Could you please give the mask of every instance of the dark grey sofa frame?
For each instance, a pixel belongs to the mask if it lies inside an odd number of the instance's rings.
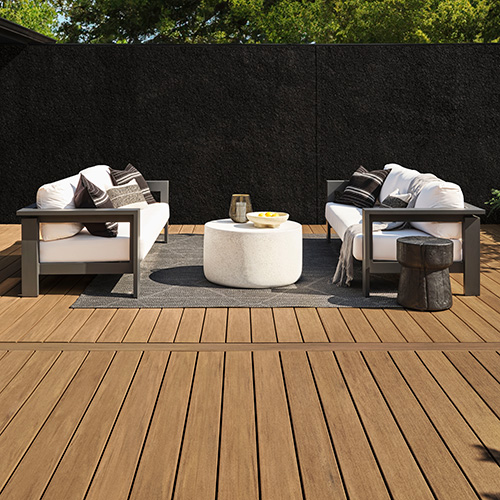
[[[449,271],[463,273],[464,295],[478,296],[480,292],[480,220],[479,216],[484,214],[485,210],[466,203],[464,209],[427,209],[411,208],[400,209],[376,207],[372,208],[364,208],[362,222],[363,242],[362,283],[364,297],[370,297],[370,273],[399,273],[401,268],[399,262],[389,261],[373,261],[373,229],[372,224],[377,221],[386,222],[395,221],[422,222],[426,221],[443,222],[460,222],[462,226],[462,261],[453,263]],[[348,182],[344,180],[327,180],[327,202],[334,202],[334,192],[344,189]],[[327,240],[331,240],[331,226],[327,221]]]
[[[33,205],[17,211],[17,216],[21,218],[22,232],[22,255],[21,260],[22,268],[21,272],[22,284],[21,296],[30,297],[39,296],[39,275],[78,274],[117,274],[130,273],[134,274],[133,297],[139,297],[140,262],[139,257],[140,209],[56,209],[40,210]],[[130,223],[130,257],[128,261],[114,262],[59,262],[41,263],[39,256],[39,223],[74,222],[110,222],[108,221],[125,222]],[[169,181],[147,181],[151,191],[159,193],[159,202],[169,202]],[[167,242],[168,236],[168,222],[164,228],[164,241]]]

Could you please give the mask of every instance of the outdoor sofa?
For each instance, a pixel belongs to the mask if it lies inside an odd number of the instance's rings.
[[[362,262],[362,291],[367,298],[370,294],[370,275],[378,273],[400,273],[400,266],[397,260],[397,239],[406,236],[433,236],[452,239],[453,247],[454,261],[449,271],[463,273],[464,295],[480,295],[480,215],[484,214],[485,210],[463,202],[463,195],[458,185],[439,180],[428,184],[426,191],[422,190],[416,199],[414,208],[386,208],[378,205],[368,209],[334,202],[338,198],[335,192],[342,192],[349,181],[344,180],[327,180],[327,200],[325,208],[325,215],[327,223],[327,238],[330,242],[332,228],[343,241],[347,229],[354,224],[362,224],[362,231],[354,237],[352,251],[354,259]],[[394,164],[387,164],[383,170],[392,169],[381,188],[379,200],[383,200],[396,189],[401,193],[407,193],[411,181],[422,173]],[[411,223],[410,227],[394,230],[373,231],[373,222],[405,221]],[[439,195],[443,189],[448,192],[444,197]]]
[[[82,170],[79,174],[43,186],[38,190],[37,199],[38,203],[17,211],[17,216],[21,218],[22,232],[22,296],[39,296],[39,275],[78,274],[115,274],[132,273],[134,277],[133,282],[133,296],[138,297],[139,291],[140,263],[147,255],[160,233],[164,229],[164,241],[167,242],[168,224],[170,213],[168,201],[169,195],[169,182],[165,180],[159,181],[146,181],[152,193],[159,193],[159,202],[149,204],[142,208],[74,208],[73,198],[82,174],[104,191],[114,186],[109,174],[110,168],[103,164]],[[90,234],[86,228],[81,229],[81,223],[104,223],[107,222],[118,222],[117,237],[103,237]],[[42,191],[50,201],[57,197],[56,205],[67,208],[43,208],[40,198]],[[49,241],[43,241],[44,232],[56,235]],[[61,237],[60,233],[67,230],[69,226],[70,237]],[[77,225],[76,234],[71,235],[71,225]]]

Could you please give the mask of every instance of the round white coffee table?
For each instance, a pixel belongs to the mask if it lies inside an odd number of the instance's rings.
[[[287,221],[278,228],[256,228],[251,222],[243,223],[235,223],[230,219],[223,219],[211,221],[205,224],[204,241],[204,272],[207,280],[220,285],[241,288],[264,288],[290,285],[298,280],[302,272],[302,228],[300,224],[292,221]]]

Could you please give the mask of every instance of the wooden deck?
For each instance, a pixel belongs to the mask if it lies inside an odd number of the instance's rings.
[[[462,297],[459,276],[453,276],[454,306],[448,311],[430,314],[403,310],[290,308],[284,309],[165,309],[73,310],[69,307],[90,280],[85,277],[44,277],[39,298],[19,298],[19,226],[0,226],[0,499],[194,499],[312,499],[500,499],[500,227],[482,227],[482,296]],[[201,226],[176,226],[171,232],[202,232]],[[323,226],[304,226],[305,232],[324,232]]]

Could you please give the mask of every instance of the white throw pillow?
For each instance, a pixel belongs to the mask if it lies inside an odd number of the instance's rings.
[[[392,163],[384,166],[384,170],[392,169],[391,171],[385,180],[380,191],[379,199],[383,200],[398,188],[400,193],[407,193],[410,182],[421,173],[416,170],[408,169],[397,164]]]
[[[68,209],[75,208],[74,199],[74,194],[76,187],[74,181],[76,176],[44,185],[39,188],[37,194],[36,201],[38,209]],[[83,225],[79,223],[40,223],[40,230],[42,241],[49,241],[71,237],[78,233],[82,230]]]
[[[41,209],[50,209],[75,208],[74,199],[74,195],[80,176],[80,174],[41,186],[37,193],[37,207]],[[71,237],[80,232],[83,227],[81,223],[40,223],[40,230],[42,241],[49,241]],[[109,166],[105,165],[97,165],[81,171],[90,181],[104,191],[114,186],[109,171]]]
[[[442,181],[436,181],[429,183],[423,187],[418,196],[415,203],[415,208],[423,208],[430,209],[437,208],[460,209],[464,209],[464,197],[461,188],[457,185],[453,183]],[[434,236],[442,238],[458,239],[462,238],[461,223],[433,222],[412,222],[411,225]]]

